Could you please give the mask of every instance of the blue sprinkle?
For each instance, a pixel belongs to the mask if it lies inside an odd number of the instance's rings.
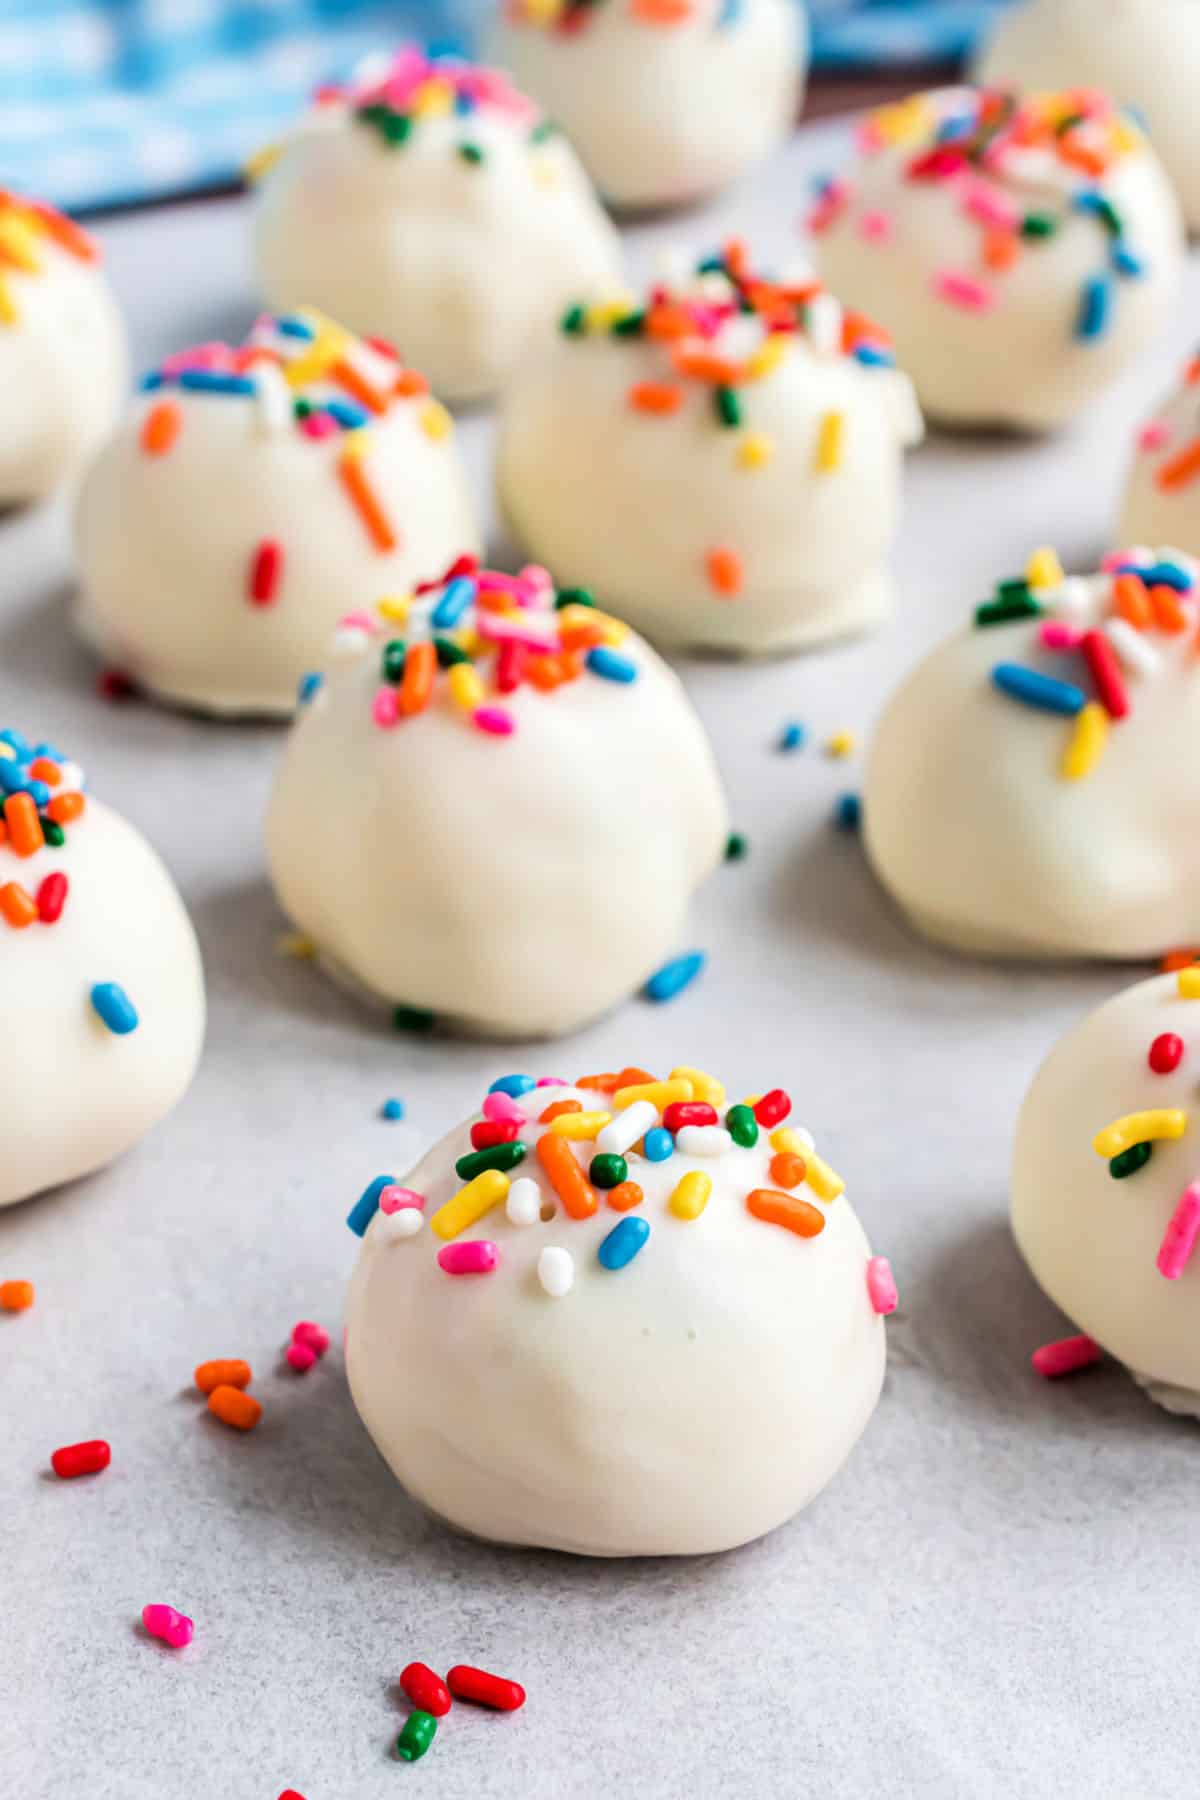
[[[15,762],[5,758],[0,758],[0,785],[9,795],[29,791],[34,784],[27,772],[28,764]]]
[[[38,808],[43,808],[49,804],[51,797],[51,790],[45,782],[31,777],[25,784],[25,790],[30,796]]]
[[[1072,684],[1045,675],[1033,669],[1018,664],[1002,663],[994,666],[991,673],[993,684],[1001,691],[1031,707],[1066,716],[1074,716],[1083,709],[1087,699],[1082,690]]]
[[[431,615],[431,622],[435,630],[446,630],[455,627],[476,597],[476,583],[472,578],[461,576],[449,582]]]
[[[346,430],[358,429],[367,423],[368,416],[366,410],[361,407],[345,401],[337,400],[325,400],[322,409],[334,418],[336,422]]]
[[[1129,278],[1140,278],[1146,274],[1146,263],[1126,246],[1122,240],[1115,239],[1110,249],[1110,259],[1115,270],[1119,275]]]
[[[1165,585],[1180,593],[1189,593],[1194,585],[1191,575],[1177,564],[1166,562],[1161,562],[1146,566],[1128,562],[1118,566],[1117,573],[1134,573],[1140,576],[1147,586]]]
[[[394,1183],[396,1177],[386,1174],[376,1177],[364,1191],[347,1216],[347,1225],[359,1237],[363,1237],[378,1209],[380,1196],[385,1188]]]
[[[603,1267],[611,1271],[617,1271],[627,1266],[641,1250],[650,1235],[650,1228],[646,1219],[639,1216],[626,1216],[602,1240],[597,1249],[597,1259]]]
[[[536,1084],[534,1077],[523,1074],[511,1074],[499,1078],[492,1083],[488,1091],[492,1093],[501,1092],[512,1098],[517,1098],[535,1088]]]
[[[456,114],[463,116],[470,114],[477,110],[477,102],[474,96],[468,93],[459,93],[455,96],[454,107]]]
[[[127,1035],[135,1030],[140,1022],[137,1011],[122,987],[114,982],[96,983],[92,988],[90,996],[93,1009],[107,1029],[115,1035]]]
[[[183,389],[230,395],[252,397],[256,391],[254,381],[248,377],[227,374],[205,369],[185,369],[178,375],[179,384]]]
[[[0,741],[19,753],[30,754],[30,745],[24,735],[15,729],[7,728],[0,731]]]
[[[861,822],[861,797],[856,793],[849,792],[840,796],[835,807],[834,821],[838,828],[850,832],[858,832]]]
[[[670,961],[661,967],[645,984],[644,994],[647,999],[659,1003],[673,999],[698,976],[708,958],[705,951],[693,951]]]
[[[165,384],[165,376],[159,371],[151,371],[140,378],[138,385],[140,391],[145,392],[155,391],[162,388]]]
[[[403,1101],[398,1098],[388,1098],[381,1107],[381,1117],[390,1122],[402,1120],[405,1115],[405,1109]]]
[[[277,318],[276,323],[278,330],[284,335],[312,342],[316,335],[314,328],[304,320],[294,315],[282,315]]]
[[[807,732],[805,727],[798,722],[792,721],[785,726],[779,740],[778,747],[780,751],[789,752],[799,749],[804,745],[807,739]]]
[[[854,359],[863,365],[871,367],[886,367],[890,368],[895,366],[895,357],[891,352],[880,347],[864,343],[856,346],[852,353]]]
[[[324,677],[322,673],[313,671],[305,674],[300,678],[297,693],[297,700],[299,705],[303,706],[309,704],[314,698],[323,685]]]
[[[615,682],[627,684],[635,681],[637,677],[637,667],[632,661],[606,646],[599,646],[590,650],[586,657],[587,667],[596,675]]]
[[[669,1159],[675,1148],[675,1140],[673,1135],[668,1129],[661,1127],[653,1127],[644,1134],[643,1147],[645,1158],[652,1163],[662,1162]]]
[[[722,0],[716,21],[716,29],[721,30],[732,28],[740,19],[743,11],[743,0]]]
[[[52,744],[47,742],[42,742],[33,747],[32,755],[36,758],[44,757],[59,763],[68,760],[63,753]]]
[[[1088,278],[1083,284],[1075,333],[1076,339],[1080,341],[1094,341],[1104,334],[1109,323],[1112,306],[1112,286],[1107,274],[1098,274]]]

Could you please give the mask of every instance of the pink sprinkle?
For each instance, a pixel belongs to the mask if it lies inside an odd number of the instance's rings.
[[[151,1636],[161,1639],[174,1648],[185,1648],[192,1640],[194,1633],[194,1622],[167,1605],[153,1604],[144,1607],[141,1615],[144,1628]]]
[[[323,1356],[328,1348],[330,1341],[329,1333],[315,1321],[301,1320],[294,1326],[291,1335],[292,1341],[306,1345],[313,1350],[318,1357]]]
[[[370,613],[362,610],[355,610],[342,615],[337,622],[339,629],[348,628],[363,630],[373,635],[377,628],[376,621]]]
[[[1038,1373],[1050,1380],[1091,1366],[1100,1361],[1103,1353],[1099,1345],[1087,1335],[1082,1334],[1046,1344],[1035,1351],[1031,1358],[1032,1367]]]
[[[882,130],[870,116],[857,123],[855,130],[855,143],[859,152],[865,155],[876,153],[884,147],[885,139]]]
[[[372,703],[372,715],[377,726],[384,729],[390,729],[398,724],[400,716],[396,689],[389,687],[384,687],[377,690]]]
[[[540,1077],[536,1083],[536,1087],[562,1087],[570,1085],[558,1078],[548,1077]]]
[[[285,1358],[289,1366],[298,1374],[304,1374],[313,1367],[318,1359],[317,1354],[309,1345],[302,1342],[293,1342],[287,1347]]]
[[[485,1095],[482,1108],[484,1117],[493,1122],[502,1123],[513,1121],[520,1123],[526,1122],[528,1116],[510,1095],[500,1090]]]
[[[383,1214],[389,1215],[406,1208],[415,1208],[423,1210],[425,1205],[425,1196],[405,1187],[393,1184],[386,1187],[381,1191],[379,1198],[380,1209]]]
[[[517,596],[521,590],[519,578],[500,571],[481,569],[476,577],[478,592],[502,592]]]
[[[1146,566],[1153,559],[1138,549],[1117,549],[1105,553],[1100,564],[1101,571],[1107,573],[1115,572],[1130,566]]]
[[[536,653],[555,654],[561,647],[557,630],[540,629],[520,616],[514,617],[481,612],[476,616],[475,625],[480,637],[494,643],[515,643]]]
[[[862,213],[858,222],[859,233],[867,241],[881,243],[890,242],[894,234],[894,222],[890,215],[876,210]]]
[[[487,706],[478,708],[472,713],[472,720],[478,729],[493,735],[502,736],[512,735],[516,729],[516,724],[510,715],[501,708]]]
[[[965,209],[972,216],[987,225],[1007,231],[1015,231],[1022,223],[1022,215],[1006,196],[990,186],[980,183],[972,185],[965,199]]]
[[[439,1267],[449,1275],[487,1274],[493,1272],[499,1264],[500,1256],[498,1245],[488,1240],[473,1240],[447,1244],[438,1253],[437,1259]]]
[[[967,311],[982,312],[989,310],[994,305],[994,296],[988,288],[973,278],[950,270],[940,270],[933,275],[933,289],[942,299]]]
[[[231,368],[234,352],[230,346],[220,341],[212,341],[178,351],[167,357],[160,366],[162,375],[169,377],[190,370],[204,370],[224,372]]]
[[[1070,651],[1076,649],[1082,641],[1083,631],[1064,620],[1042,620],[1038,633],[1041,643],[1048,649],[1054,651]]]
[[[1150,421],[1141,427],[1137,435],[1137,445],[1142,452],[1153,452],[1165,447],[1172,437],[1172,427],[1165,421]]]
[[[533,564],[524,566],[519,573],[518,581],[528,602],[541,598],[547,598],[554,592],[554,583],[549,571],[544,566]]]
[[[876,1255],[867,1262],[867,1285],[869,1297],[874,1311],[879,1315],[893,1314],[898,1305],[898,1293],[890,1263],[886,1257]]]
[[[1184,1271],[1200,1234],[1200,1182],[1193,1182],[1184,1192],[1167,1227],[1157,1258],[1158,1271],[1168,1280],[1178,1280]]]
[[[339,429],[337,422],[330,414],[323,411],[315,411],[305,416],[300,422],[302,431],[312,439],[324,439],[337,433]]]

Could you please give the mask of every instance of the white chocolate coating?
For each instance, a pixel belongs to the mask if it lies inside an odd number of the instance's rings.
[[[1200,1176],[1196,1075],[1200,1041],[1200,1003],[1179,997],[1174,974],[1139,982],[1108,1001],[1063,1037],[1037,1071],[1017,1124],[1012,1176],[1012,1223],[1018,1246],[1042,1288],[1075,1324],[1131,1369],[1153,1397],[1173,1411],[1195,1411],[1200,1403],[1200,1255],[1191,1256],[1178,1279],[1166,1279],[1156,1264],[1165,1232],[1184,1190]],[[1182,1138],[1154,1143],[1150,1162],[1122,1180],[1111,1177],[1108,1160],[1093,1149],[1093,1138],[1112,1122],[1134,1112],[1160,1108],[1182,1108],[1190,1120]],[[1181,1065],[1170,1074],[1153,1073],[1146,1060],[1151,1043],[1162,1033],[1178,1034],[1186,1045]]]
[[[941,645],[909,674],[884,711],[870,750],[863,796],[865,845],[875,873],[921,931],[959,950],[995,956],[1146,959],[1200,939],[1200,808],[1192,772],[1200,742],[1200,677],[1194,649],[1195,597],[1184,605],[1192,624],[1176,635],[1150,630],[1139,640],[1158,665],[1154,672],[1123,671],[1132,711],[1110,726],[1098,764],[1082,779],[1064,779],[1060,769],[1074,729],[1072,720],[1025,706],[992,685],[994,666],[1012,662],[1093,692],[1080,656],[1041,648],[1035,621],[966,628]],[[1070,583],[1060,617],[1109,630],[1111,581],[1101,578]]]
[[[977,59],[975,79],[982,83],[1014,84],[1030,88],[1053,88],[1084,84],[1110,91],[1118,101],[1137,108],[1180,199],[1190,230],[1200,229],[1200,124],[1194,99],[1200,85],[1200,38],[1194,0],[1105,0],[1101,13],[1093,0],[1027,0],[1002,14]]]
[[[529,338],[548,324],[571,296],[611,283],[621,268],[620,243],[570,145],[559,135],[530,139],[541,115],[522,97],[505,88],[505,106],[486,105],[464,118],[454,114],[417,118],[404,144],[390,146],[381,130],[356,117],[357,98],[319,104],[288,139],[260,186],[257,224],[257,257],[262,288],[273,309],[314,303],[363,334],[387,337],[428,377],[435,391],[456,402],[485,398],[504,386]],[[482,161],[468,161],[459,153],[464,143],[481,152]]]
[[[76,537],[83,582],[76,620],[83,635],[103,656],[159,698],[218,714],[290,715],[301,675],[321,662],[338,617],[434,573],[479,541],[448,416],[428,395],[399,396],[360,433],[309,438],[286,416],[277,424],[252,397],[166,387],[140,396],[88,473],[77,510]],[[350,435],[363,444],[362,468],[395,533],[395,548],[381,549],[347,492],[339,471]],[[254,604],[249,594],[252,565],[263,542],[277,542],[283,553],[282,572],[271,604]],[[166,454],[147,454],[141,437],[148,414],[165,401],[183,415],[178,436]],[[354,359],[381,383],[394,379],[397,366],[348,339]],[[314,403],[342,392],[323,382],[304,386]],[[269,325],[259,335],[274,342]]]
[[[390,632],[369,643],[364,634],[328,670],[324,688],[296,720],[276,780],[267,822],[267,858],[282,908],[332,965],[360,988],[391,1003],[423,1008],[472,1031],[514,1037],[568,1032],[623,1000],[668,957],[679,952],[689,896],[722,858],[729,824],[708,740],[675,674],[640,641],[627,637],[619,652],[637,667],[637,679],[628,685],[585,674],[549,695],[525,683],[509,696],[488,695],[516,724],[512,736],[493,738],[455,707],[442,676],[428,710],[385,730],[374,722],[373,699],[380,687],[380,649]],[[416,608],[405,637],[427,634]],[[313,820],[320,820],[318,853],[314,854]]]
[[[1138,432],[1123,501],[1117,539],[1127,543],[1171,543],[1200,556],[1200,470],[1189,474],[1181,460],[1200,436],[1200,387],[1196,383],[1193,363],[1178,386],[1159,406]]]
[[[913,378],[922,407],[939,420],[961,425],[1047,430],[1063,425],[1118,376],[1160,327],[1177,291],[1183,262],[1180,210],[1161,166],[1135,126],[1121,119],[1112,125],[1131,145],[1099,180],[1037,148],[996,158],[950,179],[914,179],[907,173],[910,160],[929,151],[934,139],[930,122],[976,106],[978,90],[947,88],[868,119],[866,130],[877,135],[851,173],[848,199],[818,234],[818,263],[828,283],[847,304],[866,307],[892,335],[899,360]],[[1049,213],[1059,220],[1053,237],[1033,240],[1003,234],[1015,250],[1009,267],[988,266],[988,226],[974,207],[1024,216]],[[1078,210],[1077,195],[1086,190],[1100,193],[1123,222],[1122,242],[1138,261],[1140,276],[1116,273],[1109,230],[1095,213]],[[1080,335],[1088,283],[1106,282],[1108,314],[1102,329]],[[971,298],[952,301],[940,285],[949,279]],[[1061,96],[1029,95],[1026,105],[1065,104]]]
[[[744,423],[727,429],[716,415],[712,383],[680,378],[672,364],[677,345],[648,337],[626,338],[602,329],[579,336],[557,331],[531,356],[505,398],[496,461],[499,503],[517,539],[564,582],[583,586],[658,643],[747,654],[792,650],[875,626],[892,608],[892,584],[884,562],[899,519],[902,450],[920,439],[921,422],[907,377],[892,368],[862,366],[838,347],[824,350],[796,331],[773,337],[782,358],[766,375],[737,387]],[[698,347],[744,365],[766,341],[759,321],[734,316]],[[736,595],[714,589],[708,553],[724,546],[736,551],[744,579]],[[666,416],[636,409],[630,395],[641,384],[674,387],[683,395],[677,411]],[[841,420],[837,466],[819,465],[824,420]],[[749,467],[743,459],[758,441],[766,445],[765,461]]]
[[[17,881],[32,896],[47,875],[61,870],[70,882],[65,906],[58,922],[15,929],[0,917],[0,1022],[6,1051],[5,1106],[12,1123],[0,1163],[0,1207],[99,1169],[127,1150],[174,1107],[191,1083],[200,1053],[205,1023],[205,997],[200,955],[190,920],[167,870],[140,834],[118,814],[89,797],[84,815],[67,828],[66,843],[20,858],[1,845],[2,882]],[[102,1023],[89,1003],[92,987],[103,982],[118,982],[138,1011],[140,1024],[128,1035],[114,1035]]]
[[[604,196],[617,207],[638,208],[685,204],[724,189],[789,137],[799,111],[807,62],[807,31],[803,9],[789,0],[695,0],[682,19],[664,24],[639,16],[631,0],[597,0],[579,30],[564,31],[521,15],[521,6],[512,7],[492,38],[492,53],[563,127]]]
[[[534,1153],[518,1166],[538,1183],[551,1216],[526,1227],[509,1222],[501,1203],[461,1236],[497,1244],[500,1264],[490,1276],[448,1276],[435,1260],[442,1242],[426,1223],[415,1236],[395,1237],[382,1213],[368,1227],[347,1299],[346,1362],[354,1402],[385,1460],[412,1496],[451,1524],[483,1538],[600,1556],[706,1554],[732,1548],[772,1530],[806,1505],[833,1477],[867,1424],[882,1385],[886,1353],[884,1325],[868,1298],[866,1237],[847,1198],[818,1203],[826,1225],[807,1239],[748,1213],[746,1194],[770,1184],[771,1149],[764,1132],[756,1146],[717,1157],[676,1154],[655,1165],[629,1152],[629,1176],[645,1193],[635,1213],[617,1214],[599,1192],[599,1210],[584,1221],[566,1215]],[[461,1186],[454,1160],[470,1150],[469,1122],[438,1142],[404,1183],[426,1197],[426,1220]],[[596,1249],[621,1218],[644,1218],[651,1234],[633,1260],[617,1271],[600,1266]],[[668,1209],[669,1196],[689,1169],[712,1177],[712,1194],[698,1219],[682,1220]],[[562,1295],[546,1291],[537,1270],[546,1248],[565,1249],[574,1261],[574,1283]],[[607,1111],[607,1096],[583,1090],[537,1090],[534,1121],[547,1100],[570,1096]],[[535,1123],[520,1130],[530,1144],[543,1133]],[[585,1170],[592,1145],[574,1145]]]
[[[15,200],[0,203],[0,236],[16,232],[19,256],[33,266],[14,266],[6,254],[0,262],[0,506],[40,499],[64,482],[74,478],[114,424],[128,383],[128,355],[123,321],[93,246],[77,228],[67,227],[74,250],[52,236],[34,205]]]

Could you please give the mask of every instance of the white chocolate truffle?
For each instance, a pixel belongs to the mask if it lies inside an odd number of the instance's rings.
[[[689,897],[722,858],[729,825],[708,741],[676,675],[621,624],[581,604],[554,605],[548,576],[539,569],[515,577],[478,570],[468,558],[438,586],[359,631],[296,722],[277,777],[267,821],[267,855],[280,904],[334,972],[392,1006],[428,1011],[469,1030],[512,1037],[568,1032],[630,995],[678,945]]]
[[[1200,556],[1200,357],[1192,359],[1179,386],[1139,429],[1118,532],[1118,541],[1129,543],[1171,543]]]
[[[112,427],[123,400],[128,379],[128,357],[123,322],[100,264],[99,246],[81,228],[43,202],[0,195],[0,506],[40,499],[75,476]]]
[[[1049,430],[1065,423],[1117,377],[1160,327],[1178,289],[1182,266],[1182,224],[1171,186],[1136,122],[1091,89],[1024,96],[961,86],[918,95],[869,115],[859,131],[860,158],[849,178],[824,183],[809,222],[818,239],[821,271],[847,304],[869,306],[892,336],[927,413],[951,424]]]
[[[1200,123],[1194,99],[1200,88],[1200,44],[1194,0],[1105,0],[1101,9],[1094,0],[1026,0],[1000,16],[977,61],[975,78],[983,85],[1014,85],[1033,90],[1086,85],[1107,91],[1123,104],[1136,108],[1179,197],[1190,230],[1200,230]]]
[[[1199,969],[1143,980],[1105,1003],[1063,1037],[1036,1074],[1018,1120],[1012,1176],[1012,1223],[1018,1245],[1039,1284],[1082,1332],[1121,1361],[1160,1403],[1175,1411],[1200,1412],[1200,1256],[1195,1249],[1200,1218],[1200,1166],[1196,1079],[1200,1042]]]
[[[920,437],[921,424],[909,382],[893,366],[886,338],[859,315],[849,315],[811,278],[774,284],[749,270],[742,247],[732,244],[678,286],[655,285],[642,307],[628,300],[572,308],[506,396],[496,454],[500,506],[525,549],[661,643],[753,654],[793,649],[875,626],[892,608],[892,584],[884,564],[899,512],[902,449]]]
[[[405,1181],[420,1199],[426,1228],[401,1243],[389,1238],[377,1178],[347,1221],[365,1239],[347,1298],[346,1364],[352,1397],[379,1450],[409,1494],[453,1526],[482,1538],[599,1556],[711,1554],[751,1541],[790,1519],[833,1478],[867,1424],[880,1392],[887,1353],[882,1318],[897,1302],[886,1259],[874,1258],[838,1175],[784,1125],[791,1102],[778,1088],[735,1115],[735,1141],[718,1153],[685,1153],[674,1136],[672,1106],[691,1105],[713,1121],[726,1113],[723,1088],[701,1072],[684,1068],[661,1084],[635,1069],[566,1087],[503,1076],[474,1118],[438,1142]],[[622,1153],[598,1153],[593,1135],[637,1093],[649,1093],[659,1123]],[[544,1205],[537,1224],[515,1227],[504,1213],[510,1170],[537,1181]]]
[[[870,750],[864,792],[864,842],[876,874],[920,930],[956,949],[995,956],[1146,959],[1200,938],[1200,800],[1193,775],[1200,744],[1200,666],[1194,653],[1200,595],[1197,563],[1174,550],[1113,552],[1097,576],[1064,578],[1053,552],[1037,552],[1022,579],[1006,582],[976,611],[975,625],[947,640],[909,675],[885,709]]]
[[[205,997],[199,950],[188,916],[166,868],[142,837],[123,817],[83,793],[83,772],[46,743],[33,744],[17,731],[0,731],[0,795],[4,827],[0,842],[0,1041],[6,1045],[5,1109],[11,1123],[0,1164],[0,1208],[97,1170],[138,1142],[181,1099],[195,1072],[204,1033]]]
[[[449,416],[414,370],[306,308],[296,315],[260,319],[243,349],[207,344],[168,358],[92,466],[80,496],[75,533],[84,582],[76,620],[83,635],[110,663],[159,698],[218,714],[286,715],[294,709],[298,680],[323,657],[338,617],[442,569],[453,555],[479,543]]]
[[[257,254],[262,289],[273,308],[314,303],[365,334],[379,334],[395,342],[445,398],[462,401],[488,397],[505,384],[526,344],[575,293],[611,283],[621,268],[620,243],[570,145],[500,73],[451,58],[429,59],[409,46],[381,71],[373,68],[344,90],[327,92],[268,164],[258,193]]]
[[[782,144],[792,132],[799,111],[807,62],[807,32],[803,8],[789,0],[511,0],[493,41],[493,54],[563,127],[604,196],[617,207],[641,208],[690,203],[727,187]]]

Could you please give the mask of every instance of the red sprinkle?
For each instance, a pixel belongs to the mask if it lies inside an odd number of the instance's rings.
[[[115,702],[125,701],[134,697],[137,692],[136,684],[128,674],[116,668],[110,668],[102,671],[97,680],[97,690],[102,697]]]
[[[777,1088],[762,1096],[753,1107],[754,1116],[759,1124],[765,1127],[773,1126],[783,1121],[788,1115],[791,1109],[790,1097],[784,1090]]]
[[[520,1121],[514,1120],[494,1121],[488,1120],[480,1120],[471,1127],[470,1138],[472,1146],[477,1149],[490,1148],[502,1143],[514,1141],[518,1135]]]
[[[1180,1064],[1184,1051],[1183,1041],[1178,1035],[1171,1033],[1164,1033],[1156,1037],[1150,1047],[1148,1054],[1148,1063],[1153,1072],[1163,1075],[1173,1072]]]
[[[402,1672],[399,1678],[400,1687],[413,1706],[436,1717],[443,1717],[451,1710],[452,1700],[449,1689],[435,1671],[421,1662],[411,1662]]]
[[[668,1105],[664,1110],[662,1116],[663,1126],[673,1133],[688,1125],[705,1125],[718,1123],[718,1114],[710,1104],[699,1102],[677,1102]]]
[[[62,913],[67,896],[69,883],[67,875],[59,870],[46,876],[37,889],[36,900],[39,918],[44,923],[51,924],[57,922]]]
[[[454,1698],[470,1701],[504,1711],[516,1711],[526,1702],[525,1690],[517,1682],[496,1676],[468,1665],[456,1665],[447,1672],[446,1683]]]
[[[1100,1361],[1103,1353],[1099,1345],[1087,1335],[1082,1334],[1049,1343],[1035,1350],[1031,1358],[1032,1368],[1042,1376],[1052,1379],[1089,1367]]]
[[[268,606],[275,600],[282,575],[284,555],[283,547],[276,539],[265,539],[259,545],[252,560],[249,584],[249,598],[254,605]]]
[[[1080,647],[1087,662],[1100,700],[1113,719],[1124,719],[1130,710],[1128,696],[1115,652],[1109,639],[1097,629],[1084,633]]]
[[[63,1479],[72,1479],[82,1475],[98,1473],[109,1465],[111,1458],[111,1447],[105,1440],[91,1440],[60,1448],[51,1454],[51,1464],[56,1474]]]

